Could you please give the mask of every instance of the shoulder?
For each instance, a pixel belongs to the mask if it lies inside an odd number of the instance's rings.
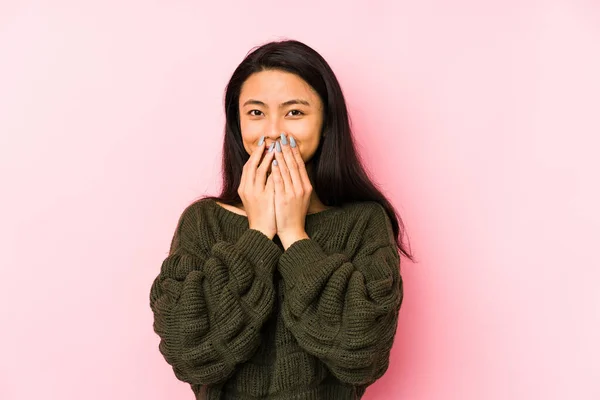
[[[379,218],[385,218],[387,215],[386,209],[378,202],[373,200],[368,200],[364,201],[354,201],[346,204],[341,207],[346,209],[348,213],[364,219]]]
[[[182,247],[187,248],[191,253],[200,254],[214,239],[212,225],[210,221],[215,218],[215,214],[212,210],[213,206],[210,199],[203,198],[192,201],[185,206],[180,213],[174,237],[171,244],[171,253],[175,248]]]
[[[195,200],[184,208],[180,219],[190,221],[189,225],[193,225],[203,238],[216,240],[224,234],[227,235],[235,231],[240,231],[236,227],[241,229],[247,221],[246,217],[232,211],[226,209],[218,204],[216,200],[210,197],[205,197]]]
[[[385,210],[383,206],[378,202],[373,200],[369,200],[367,201],[363,201],[357,202],[356,206],[364,211],[368,211],[370,213],[385,212]]]
[[[385,232],[386,224],[390,225],[389,218],[385,208],[379,202],[372,200],[357,200],[344,203],[336,208],[328,214],[323,214],[324,218],[318,222],[324,222],[333,227],[334,230],[350,232],[350,231],[363,233],[375,230],[381,232]]]
[[[361,201],[352,203],[352,212],[364,221],[364,228],[373,234],[377,234],[383,236],[387,235],[390,239],[394,237],[391,219],[386,208],[380,203],[373,200]]]
[[[183,209],[182,216],[197,218],[201,217],[204,214],[209,213],[213,213],[216,202],[210,198],[201,198],[195,200],[189,204]]]
[[[206,206],[206,203],[202,200],[196,200],[189,204],[184,207],[180,214],[180,222],[184,220],[186,221],[197,220],[199,210]]]
[[[210,199],[202,198],[193,201],[185,206],[180,213],[178,223],[178,229],[182,230],[193,231],[198,229],[198,225],[200,221],[206,219],[206,215],[212,214],[212,204]]]

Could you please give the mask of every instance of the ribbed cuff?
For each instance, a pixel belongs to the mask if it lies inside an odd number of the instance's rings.
[[[279,258],[282,252],[282,249],[262,232],[254,229],[248,229],[238,238],[240,239],[233,245],[241,251],[244,255],[256,268],[256,272],[263,273],[272,274]]]
[[[328,256],[314,239],[307,238],[295,242],[280,256],[278,267],[283,279],[289,285],[293,286],[297,280],[301,275],[310,276],[321,273],[328,273],[316,262]]]

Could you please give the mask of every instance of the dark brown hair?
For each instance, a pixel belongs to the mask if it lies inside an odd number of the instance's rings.
[[[225,204],[233,205],[242,203],[237,191],[241,180],[242,168],[249,158],[242,141],[239,113],[239,97],[243,83],[254,73],[266,70],[280,70],[295,74],[308,83],[319,95],[323,104],[323,136],[319,146],[311,160],[313,164],[312,182],[313,190],[321,201],[327,206],[336,207],[348,202],[361,201],[376,201],[382,205],[390,218],[397,245],[401,254],[414,261],[413,257],[403,243],[404,224],[392,205],[369,178],[356,152],[346,104],[340,85],[332,69],[320,54],[307,45],[295,40],[273,41],[251,50],[235,70],[226,88],[224,101],[226,120],[222,156],[222,190],[218,196],[205,196],[201,198],[216,200]]]

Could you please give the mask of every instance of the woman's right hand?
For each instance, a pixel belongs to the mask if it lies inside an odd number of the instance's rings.
[[[275,193],[273,180],[271,174],[267,175],[271,168],[271,163],[274,158],[275,150],[265,152],[266,142],[265,140],[262,145],[256,147],[248,160],[243,167],[238,193],[243,203],[249,222],[249,228],[259,230],[272,240],[277,231],[275,215],[274,195]]]

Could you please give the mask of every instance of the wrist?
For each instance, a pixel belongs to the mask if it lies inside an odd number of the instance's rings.
[[[294,232],[279,234],[278,235],[282,244],[284,248],[284,250],[287,250],[291,245],[297,241],[310,238],[306,232],[304,231],[297,231],[299,232]]]

